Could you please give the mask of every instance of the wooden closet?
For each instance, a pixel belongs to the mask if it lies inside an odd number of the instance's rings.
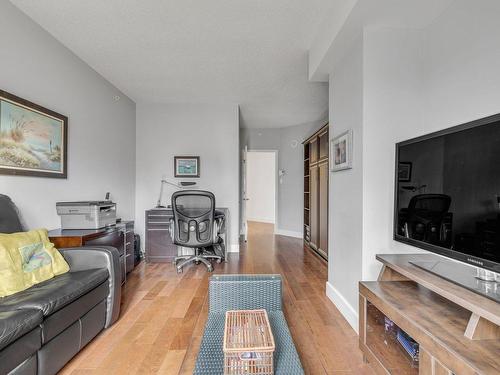
[[[304,148],[304,245],[308,248],[314,251],[326,260],[328,259],[328,190],[329,168],[329,126],[327,124],[303,142]]]

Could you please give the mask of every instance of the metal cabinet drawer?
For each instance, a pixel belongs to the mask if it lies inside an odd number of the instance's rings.
[[[146,222],[146,228],[147,230],[152,229],[164,229],[168,230],[170,226],[170,222],[168,221],[163,221],[159,222]]]

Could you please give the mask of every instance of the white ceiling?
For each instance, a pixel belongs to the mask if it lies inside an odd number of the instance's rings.
[[[331,9],[333,0],[84,0],[10,0],[18,7],[82,59],[136,102],[221,103],[239,103],[243,126],[256,128],[290,126],[324,119],[328,109],[328,84],[308,81],[307,53],[325,13]]]

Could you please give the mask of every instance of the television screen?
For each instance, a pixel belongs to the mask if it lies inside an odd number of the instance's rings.
[[[396,145],[396,174],[394,236],[396,240],[404,242],[498,272],[500,268],[500,114],[425,136],[402,142]]]

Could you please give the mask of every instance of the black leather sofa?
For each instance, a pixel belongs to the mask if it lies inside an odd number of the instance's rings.
[[[112,247],[86,247],[74,249],[59,249],[70,266],[70,272],[53,278],[21,292],[0,299],[0,374],[37,374],[44,375],[57,373],[63,366],[102,330],[110,326],[117,320],[120,310],[121,288],[121,279],[118,250]],[[0,233],[10,233],[22,231],[23,227],[16,208],[8,196],[0,195]]]

